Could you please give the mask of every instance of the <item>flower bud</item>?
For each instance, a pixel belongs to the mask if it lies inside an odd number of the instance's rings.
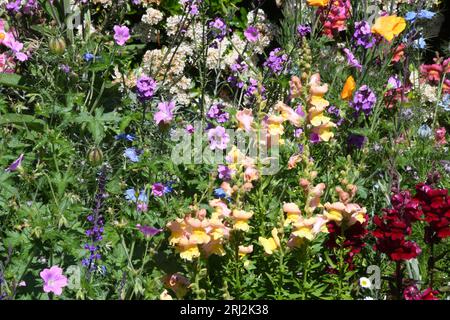
[[[50,51],[52,54],[61,55],[65,52],[66,47],[66,43],[64,39],[65,38],[52,38],[49,43],[49,47]]]
[[[88,152],[88,161],[93,165],[100,165],[103,159],[103,154],[101,150],[97,147],[93,148]]]

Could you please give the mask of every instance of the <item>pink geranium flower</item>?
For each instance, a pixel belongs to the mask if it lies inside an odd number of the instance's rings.
[[[259,32],[257,28],[253,26],[250,26],[245,30],[244,34],[246,38],[249,42],[254,42],[258,41]]]
[[[114,27],[114,33],[115,31],[114,38],[115,42],[120,46],[124,46],[125,44],[130,38],[129,28],[125,26],[121,26],[117,25],[115,26]]]
[[[154,117],[154,121],[155,121],[158,126],[161,122],[165,124],[169,124],[173,119],[173,111],[175,108],[175,102],[171,101],[169,102],[162,102],[158,104],[158,109],[159,111],[155,113]]]
[[[53,266],[49,269],[45,269],[39,273],[41,277],[44,281],[44,285],[43,288],[46,293],[52,292],[58,296],[62,294],[62,288],[67,287],[68,283],[67,277],[63,275],[63,270],[57,266]]]

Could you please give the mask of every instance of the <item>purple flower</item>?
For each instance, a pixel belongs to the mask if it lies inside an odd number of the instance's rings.
[[[153,96],[156,89],[157,85],[156,81],[152,78],[145,75],[143,75],[138,79],[136,84],[137,90],[137,95],[140,101],[143,102],[150,100]]]
[[[193,125],[189,124],[185,127],[186,132],[189,134],[193,134],[195,131],[195,129]]]
[[[228,113],[223,110],[224,108],[225,107],[221,104],[213,104],[207,113],[207,117],[211,119],[215,119],[218,123],[224,123],[228,121],[229,119],[229,113]]]
[[[209,28],[210,26],[213,37],[219,40],[220,41],[224,38],[227,32],[227,27],[224,21],[220,18],[217,18],[215,19],[209,23]]]
[[[311,133],[310,135],[310,139],[309,139],[312,144],[315,144],[320,143],[320,136],[316,133]]]
[[[359,149],[361,149],[363,146],[367,138],[361,135],[351,134],[348,139],[348,142],[349,146],[354,146]]]
[[[344,51],[346,55],[347,59],[347,63],[351,66],[356,68],[361,71],[362,70],[362,66],[359,61],[358,61],[354,55],[349,49],[345,48],[344,47]]]
[[[62,294],[62,289],[68,285],[68,281],[67,277],[63,275],[63,270],[57,266],[53,266],[49,269],[45,269],[39,273],[44,282],[43,290],[47,293],[52,292],[58,296]]]
[[[120,46],[124,46],[125,44],[130,38],[129,28],[125,26],[121,26],[117,25],[115,26],[114,27],[114,33],[115,31],[114,38],[115,42]]]
[[[144,234],[144,236],[148,238],[156,235],[162,232],[164,230],[162,229],[158,229],[154,227],[150,226],[142,226],[139,224],[136,225],[136,226],[138,230]]]
[[[306,118],[306,114],[305,113],[302,105],[300,105],[296,108],[295,112],[299,115],[304,118],[305,116]]]
[[[162,197],[164,194],[165,187],[164,186],[162,183],[156,183],[152,185],[152,195],[159,197]]]
[[[388,80],[387,88],[388,90],[397,89],[401,87],[401,82],[397,75],[393,75],[395,76],[391,76]]]
[[[362,85],[354,95],[353,100],[350,105],[354,108],[358,115],[362,110],[367,116],[371,113],[374,106],[377,100],[375,93],[366,85]]]
[[[60,70],[67,74],[70,73],[71,70],[70,66],[69,66],[65,64],[61,64],[60,66]]]
[[[208,131],[208,137],[210,145],[210,149],[213,150],[218,149],[223,150],[227,148],[227,145],[230,140],[229,136],[226,132],[226,128],[219,126],[217,126],[217,127]]]
[[[221,179],[225,181],[227,181],[231,179],[231,175],[235,172],[232,170],[227,166],[223,165],[219,165],[218,168],[219,179]]]
[[[297,28],[297,30],[298,34],[302,37],[304,37],[309,34],[311,33],[311,27],[307,25],[299,25]]]
[[[20,167],[24,157],[24,154],[21,154],[15,161],[11,163],[9,167],[4,171],[9,172],[15,171]]]
[[[341,116],[340,115],[340,109],[335,106],[332,106],[328,107],[327,111],[328,113],[333,115],[337,117]]]
[[[294,133],[294,137],[297,138],[299,138],[303,133],[303,129],[299,128],[300,129],[295,129]]]
[[[244,32],[244,35],[249,42],[254,42],[258,41],[259,33],[259,32],[257,28],[253,26],[249,26]]]
[[[371,29],[369,23],[365,21],[355,22],[355,31],[353,35],[353,39],[356,46],[361,46],[367,49],[371,48],[375,45],[376,41],[376,40],[372,35]]]
[[[173,119],[173,109],[175,108],[175,104],[174,100],[169,102],[160,102],[158,105],[158,109],[159,111],[155,113],[154,118],[154,120],[158,126],[161,122],[164,124],[169,124]]]
[[[280,74],[283,70],[284,66],[288,59],[288,56],[285,54],[280,54],[281,48],[276,48],[270,52],[269,56],[265,62],[264,61],[264,66],[269,68],[272,72],[276,74]]]

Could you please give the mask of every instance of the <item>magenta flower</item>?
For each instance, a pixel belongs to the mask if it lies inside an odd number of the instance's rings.
[[[155,123],[158,125],[162,122],[165,124],[169,124],[172,121],[173,117],[173,110],[175,107],[175,102],[171,101],[169,102],[162,102],[158,104],[158,109],[159,111],[155,113],[154,118]]]
[[[152,195],[159,197],[161,197],[165,194],[164,193],[165,188],[163,184],[159,183],[156,183],[152,185]]]
[[[162,229],[158,229],[154,227],[150,226],[142,226],[139,224],[136,225],[136,226],[139,231],[143,233],[146,238],[151,237],[156,235],[162,232],[164,230]]]
[[[208,137],[210,145],[210,149],[213,150],[218,149],[223,150],[227,148],[227,145],[230,140],[230,136],[226,133],[226,129],[223,127],[219,126],[217,127],[209,130],[208,133]]]
[[[22,162],[24,157],[24,154],[22,154],[4,171],[9,172],[16,171],[21,165]]]
[[[254,42],[258,41],[259,32],[257,28],[253,26],[249,26],[244,32],[244,35],[249,42]]]
[[[68,282],[67,277],[62,274],[63,270],[57,266],[53,266],[49,269],[45,269],[39,273],[41,277],[44,281],[44,285],[43,288],[46,293],[52,292],[58,296],[62,294],[62,288],[67,286]]]
[[[125,26],[121,26],[117,25],[115,26],[114,27],[114,33],[115,31],[114,38],[115,42],[120,46],[124,46],[124,45],[130,38],[129,28]]]

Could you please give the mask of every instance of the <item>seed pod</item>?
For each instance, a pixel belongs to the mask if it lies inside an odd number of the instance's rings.
[[[49,47],[50,51],[52,54],[61,55],[65,52],[66,47],[66,43],[64,39],[65,38],[58,37],[60,38],[55,38],[51,39],[49,43]]]
[[[88,152],[88,161],[93,165],[98,165],[102,163],[103,158],[103,154],[101,150],[97,147],[93,148]]]

